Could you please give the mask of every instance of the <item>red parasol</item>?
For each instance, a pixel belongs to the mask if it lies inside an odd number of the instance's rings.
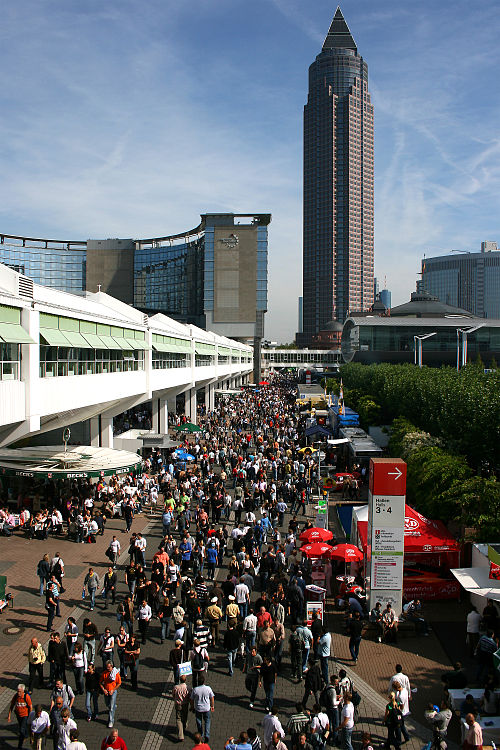
[[[331,546],[322,542],[315,542],[311,544],[306,544],[301,547],[300,550],[302,553],[309,557],[323,557],[330,554]]]
[[[330,548],[330,555],[332,559],[338,559],[346,561],[359,561],[363,559],[363,554],[355,545],[349,544],[340,544]]]
[[[325,542],[330,540],[333,538],[333,534],[331,531],[321,528],[314,527],[316,528],[309,528],[302,532],[299,537],[299,540],[309,543],[318,542]]]

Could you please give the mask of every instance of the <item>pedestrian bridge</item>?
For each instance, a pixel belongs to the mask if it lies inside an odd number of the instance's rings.
[[[191,421],[196,421],[196,396],[198,390],[204,389],[207,408],[213,408],[215,389],[236,387],[247,382],[253,367],[253,349],[249,346],[191,325],[184,325],[161,314],[150,316],[102,292],[74,295],[34,284],[32,280],[0,264],[0,447],[25,437],[91,419],[91,444],[112,448],[113,437],[112,418],[129,408],[148,401],[152,401],[153,429],[159,433],[167,431],[169,406],[173,409],[177,395],[185,393],[186,412]]]
[[[321,350],[278,348],[261,348],[261,367],[264,372],[272,370],[287,368],[325,370],[330,370],[337,369],[342,360],[340,348],[339,350]]]

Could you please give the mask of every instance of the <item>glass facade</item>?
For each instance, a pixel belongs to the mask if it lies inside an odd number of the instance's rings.
[[[80,295],[86,288],[86,252],[85,243],[58,243],[45,240],[30,240],[23,238],[10,238],[6,236],[0,238],[0,262],[8,266],[17,272],[30,277],[35,283]]]
[[[204,236],[187,241],[165,244],[154,242],[146,246],[139,242],[134,253],[134,306],[151,313],[161,312],[174,319],[195,324],[203,327],[204,323],[203,307],[204,267]]]
[[[6,343],[2,342],[0,344],[0,380],[18,380],[20,377],[20,348],[19,344]]]
[[[89,349],[68,347],[48,346],[41,343],[40,348],[40,378],[96,374],[139,371],[144,369],[144,350],[129,350]]]
[[[446,257],[425,258],[422,262],[422,287],[428,292],[438,297],[440,301],[468,311],[480,317],[492,319],[500,319],[500,252],[487,252],[483,253],[467,253]]]
[[[268,235],[267,226],[258,226],[257,231],[257,310],[265,312],[268,304],[267,295],[268,271],[267,272],[268,262]]]

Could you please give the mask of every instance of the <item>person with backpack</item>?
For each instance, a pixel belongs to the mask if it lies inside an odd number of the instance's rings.
[[[19,730],[18,748],[22,748],[24,741],[28,736],[29,732],[28,727],[28,717],[32,710],[32,702],[24,684],[19,684],[17,687],[17,691],[14,695],[10,703],[7,722],[11,723],[11,715],[14,710],[18,722]]]
[[[192,682],[193,688],[198,686],[200,683],[200,677],[207,670],[210,659],[207,650],[201,646],[199,638],[195,638],[193,642],[193,648],[189,655],[189,661],[191,662],[192,672]]]
[[[320,704],[325,710],[328,717],[330,733],[330,741],[336,745],[339,722],[340,688],[338,684],[338,677],[335,675],[331,675],[329,684],[326,685],[320,695]]]
[[[40,584],[39,589],[39,596],[42,597],[44,593],[45,586],[50,576],[50,565],[49,558],[48,554],[44,554],[43,558],[38,562],[36,574],[38,575]]]
[[[313,694],[315,699],[315,703],[319,704],[319,697],[322,686],[322,678],[319,663],[312,658],[308,661],[309,667],[306,672],[305,677],[305,688],[302,703],[305,709],[310,695]]]
[[[100,583],[100,580],[98,574],[94,572],[93,568],[89,568],[89,570],[84,579],[83,594],[82,598],[84,598],[85,587],[87,588],[90,598],[90,610],[93,611],[95,604],[95,595]]]
[[[403,716],[400,705],[397,700],[396,694],[393,690],[390,694],[388,703],[385,710],[384,720],[384,724],[387,728],[388,734],[384,747],[389,750],[392,745],[396,750],[400,750],[401,742],[401,726],[403,722]]]

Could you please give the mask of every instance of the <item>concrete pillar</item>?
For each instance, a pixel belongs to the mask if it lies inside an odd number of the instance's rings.
[[[205,386],[205,406],[207,411],[213,411],[215,404],[215,384],[212,383]]]
[[[185,392],[185,410],[186,416],[191,423],[196,424],[197,422],[197,393],[196,388],[192,388]]]
[[[168,414],[169,408],[167,399],[163,398],[157,398],[153,397],[152,402],[152,430],[159,434],[168,434]]]
[[[113,448],[113,417],[98,416],[90,419],[90,444],[95,447],[104,447]]]
[[[101,447],[113,448],[113,417],[108,417],[100,416],[100,443]]]

